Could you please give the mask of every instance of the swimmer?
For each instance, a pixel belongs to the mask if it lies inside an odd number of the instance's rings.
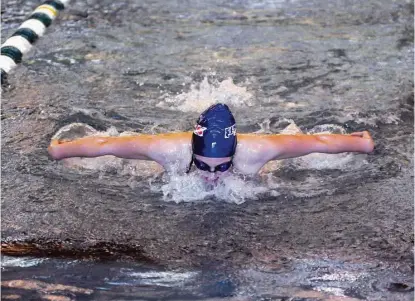
[[[52,158],[58,160],[73,157],[94,157],[109,155],[127,159],[152,160],[158,163],[168,171],[172,165],[179,163],[179,169],[183,172],[197,171],[199,175],[209,182],[214,183],[231,171],[244,174],[256,174],[268,161],[299,157],[312,153],[327,153],[332,154],[348,152],[371,153],[374,148],[374,143],[368,131],[345,134],[237,134],[235,120],[233,115],[226,104],[215,104],[203,112],[198,119],[193,132],[168,133],[164,134],[109,137],[89,136],[70,141],[52,140],[48,150]],[[191,155],[185,155],[191,148]]]

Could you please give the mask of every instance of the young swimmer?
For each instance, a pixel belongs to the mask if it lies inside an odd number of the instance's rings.
[[[89,136],[71,141],[52,140],[48,150],[50,155],[57,160],[72,157],[96,157],[106,155],[112,155],[122,158],[156,161],[168,171],[173,164],[177,163],[182,171],[189,172],[195,166],[203,178],[209,182],[215,182],[221,177],[227,174],[231,169],[244,174],[255,174],[269,161],[303,156],[312,153],[332,153],[353,152],[368,153],[373,151],[374,143],[368,131],[357,132],[346,135],[340,134],[296,134],[292,135],[282,134],[236,134],[235,120],[228,106],[224,104],[214,104],[201,114],[193,132],[169,133],[165,134],[110,137]],[[191,148],[192,154],[188,156],[183,155],[188,153]]]

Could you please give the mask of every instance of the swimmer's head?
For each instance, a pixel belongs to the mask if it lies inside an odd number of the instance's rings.
[[[227,105],[219,103],[211,106],[200,115],[194,130],[192,138],[192,144],[193,154],[210,158],[219,158],[232,157],[235,153],[237,142],[235,120],[233,115]]]

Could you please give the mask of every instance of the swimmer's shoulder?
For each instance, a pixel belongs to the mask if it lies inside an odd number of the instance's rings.
[[[173,165],[177,168],[185,170],[190,161],[191,155],[191,142],[192,132],[169,132],[171,133],[147,134],[139,134],[134,137],[142,136],[147,143],[146,146],[146,152],[148,157],[163,166],[168,171]]]

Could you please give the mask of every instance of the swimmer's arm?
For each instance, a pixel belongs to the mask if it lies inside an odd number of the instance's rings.
[[[142,135],[138,136],[105,137],[93,136],[89,136],[70,141],[52,140],[50,146],[48,147],[48,151],[52,158],[58,160],[73,157],[97,157],[107,155],[112,155],[123,158],[132,159],[151,160],[148,155],[150,146],[154,140],[150,135]]]
[[[345,152],[354,152],[369,153],[373,151],[374,147],[374,142],[369,132],[365,131],[348,134],[319,134],[309,135],[305,134],[289,135],[269,135],[267,139],[268,141],[267,154],[268,160],[273,160],[291,158],[303,156],[312,153],[328,153],[333,154]]]
[[[181,160],[184,150],[189,148],[192,132],[180,132],[174,133],[151,135],[140,135],[130,136],[108,137],[90,136],[70,141],[65,141],[53,140],[48,148],[49,153],[51,157],[57,160],[73,157],[97,157],[107,155],[111,155],[122,158],[128,159],[151,160],[155,161],[165,167],[172,161]]]

